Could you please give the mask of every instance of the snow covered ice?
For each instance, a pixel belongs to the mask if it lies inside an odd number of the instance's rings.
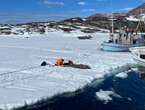
[[[94,38],[90,40],[80,40],[76,37],[79,35],[85,35],[79,31],[75,31],[71,33],[65,33],[61,31],[55,31],[53,32],[49,32],[45,35],[41,35],[41,36],[37,34],[29,36],[29,38],[25,38],[25,36],[0,36],[0,99],[1,97],[0,104],[2,108],[6,106],[10,107],[24,104],[24,102],[30,103],[42,98],[50,97],[58,93],[61,93],[69,91],[74,91],[77,89],[82,87],[96,78],[102,78],[109,73],[110,68],[116,68],[124,65],[127,63],[133,63],[130,53],[126,52],[125,53],[121,52],[115,53],[109,52],[105,52],[100,50],[100,43],[101,43],[108,38],[108,34],[101,33],[97,33],[91,34]],[[71,68],[55,67],[50,67],[48,66],[44,67],[40,67],[41,62],[44,61],[51,62],[49,63],[54,64],[57,57],[61,57],[65,59],[70,59],[77,63],[88,64],[93,69],[87,70],[83,70]],[[30,68],[34,66],[36,68]]]

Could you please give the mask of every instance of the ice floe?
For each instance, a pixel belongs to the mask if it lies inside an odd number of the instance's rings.
[[[128,76],[127,72],[122,72],[116,75],[117,78],[121,78],[124,79],[128,77]]]
[[[29,39],[25,39],[24,36],[0,36],[0,74],[4,74],[0,76],[0,96],[1,98],[0,103],[1,107],[5,106],[16,105],[24,104],[24,102],[29,102],[27,103],[33,102],[44,97],[50,97],[59,93],[71,91],[75,91],[75,90],[83,87],[87,84],[91,82],[95,79],[99,79],[103,77],[112,73],[116,73],[121,70],[122,70],[122,66],[128,63],[134,63],[131,57],[131,54],[127,52],[123,53],[124,52],[115,53],[109,52],[105,52],[100,50],[100,43],[107,39],[109,34],[105,33],[97,33],[91,34],[94,38],[91,40],[78,40],[77,37],[79,35],[84,35],[84,33],[78,31],[70,33],[66,33],[59,31],[52,32],[48,32],[45,36],[35,35],[31,35]],[[43,67],[39,67],[42,61],[46,61],[54,64],[57,57],[62,57],[65,59],[70,59],[77,63],[88,64],[93,69],[87,70],[81,70],[72,68],[54,67],[48,67],[50,66]],[[107,95],[108,100],[112,100],[111,99],[112,92],[107,92],[109,96]],[[119,70],[114,70],[114,68],[119,68],[117,69]],[[36,68],[29,68],[31,67],[38,67]],[[126,67],[125,72],[127,68]]]
[[[98,90],[100,91],[96,92],[96,95],[97,99],[101,100],[102,102],[103,100],[106,105],[108,102],[113,100],[112,97],[116,97],[121,98],[121,96],[112,91],[107,91],[109,90],[103,91],[105,90]]]

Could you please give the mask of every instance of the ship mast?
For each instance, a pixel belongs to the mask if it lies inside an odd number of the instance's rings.
[[[114,22],[113,11],[112,13],[112,19],[111,17],[112,23],[112,35],[114,35]]]
[[[112,8],[112,11],[111,22],[112,20],[111,25],[112,29],[111,32],[112,30],[111,34],[114,35],[114,17],[113,10]],[[111,3],[111,7],[113,7],[112,0],[109,2]]]

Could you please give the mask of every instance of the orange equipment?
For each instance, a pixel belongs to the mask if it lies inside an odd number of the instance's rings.
[[[59,57],[56,61],[56,64],[54,65],[59,66],[63,66],[64,64],[64,59],[60,58]]]

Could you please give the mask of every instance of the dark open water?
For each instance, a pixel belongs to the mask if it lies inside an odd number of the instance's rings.
[[[32,105],[29,107],[24,107],[23,110],[27,109],[32,110],[145,110],[145,82],[144,80],[140,78],[140,76],[137,72],[134,71],[128,72],[128,77],[124,79],[118,78],[114,76],[109,77],[99,84],[93,82],[91,86],[86,86],[85,88],[74,93],[68,93],[51,98],[53,99],[44,100],[44,102],[42,103],[40,102],[35,105],[36,106]],[[113,91],[115,95],[111,95],[112,100],[108,101],[109,102],[102,101],[98,98],[96,96],[96,92],[101,91],[99,90],[106,91]]]

